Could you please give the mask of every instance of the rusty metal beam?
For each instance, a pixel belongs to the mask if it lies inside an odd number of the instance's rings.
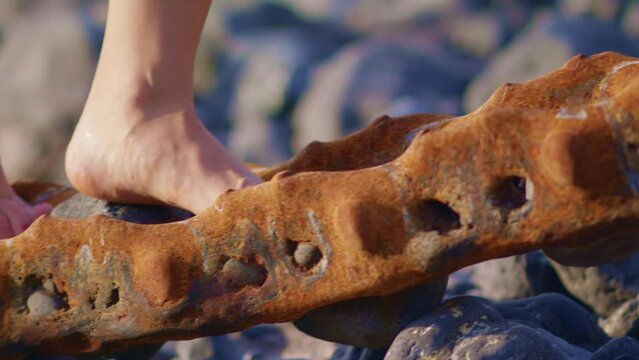
[[[79,219],[41,218],[23,234],[0,244],[0,351],[17,357],[26,349],[48,353],[81,353],[116,350],[143,343],[226,333],[260,323],[295,320],[311,309],[359,297],[392,294],[480,261],[542,248],[568,262],[577,253],[587,263],[617,259],[639,249],[639,199],[639,60],[609,52],[588,58],[574,57],[560,69],[536,80],[502,86],[479,110],[462,117],[415,116],[403,119],[381,118],[370,128],[339,142],[313,145],[280,168],[256,170],[270,182],[223,195],[206,212],[182,222],[156,225],[133,224],[101,216]],[[22,187],[22,193],[33,198],[46,191]]]

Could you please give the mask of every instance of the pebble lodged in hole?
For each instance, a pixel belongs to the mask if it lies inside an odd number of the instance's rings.
[[[288,255],[292,257],[294,265],[303,271],[307,271],[311,269],[321,261],[323,254],[317,246],[307,242],[299,242],[288,239],[286,241]]]
[[[266,281],[267,275],[266,269],[260,264],[250,261],[245,261],[235,258],[231,258],[222,266],[222,272],[225,278],[233,287],[240,288],[247,286],[261,286]]]
[[[65,293],[60,293],[51,278],[44,280],[42,278],[30,277],[24,282],[32,289],[26,300],[26,304],[29,314],[38,317],[46,316],[57,310],[62,310],[68,308],[68,306]]]

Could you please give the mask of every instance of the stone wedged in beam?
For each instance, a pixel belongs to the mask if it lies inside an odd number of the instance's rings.
[[[3,320],[0,331],[0,345],[4,352],[84,353],[119,350],[138,344],[232,332],[258,323],[296,320],[310,310],[352,299],[393,294],[477,262],[539,249],[562,249],[563,259],[571,252],[589,258],[587,263],[608,262],[639,250],[635,235],[639,229],[639,180],[639,60],[612,53],[573,58],[560,69],[528,83],[502,85],[479,110],[458,118],[438,118],[427,115],[410,117],[412,129],[401,119],[382,118],[377,124],[389,124],[395,137],[367,129],[340,142],[315,145],[281,168],[255,170],[270,181],[258,186],[225,194],[200,215],[175,223],[147,225],[126,222],[101,215],[78,219],[40,218],[24,233],[0,244],[0,313]],[[52,306],[33,312],[27,305],[34,293],[50,296]],[[23,185],[23,194],[36,198],[41,194]],[[312,249],[315,256],[295,256],[299,249]],[[364,142],[385,145],[371,148],[358,145]],[[606,252],[595,245],[608,240]],[[313,259],[300,265],[299,259]]]

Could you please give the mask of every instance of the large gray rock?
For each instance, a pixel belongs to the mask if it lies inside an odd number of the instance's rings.
[[[639,1],[634,1],[628,5],[622,19],[622,24],[623,28],[627,34],[635,39],[635,40],[639,38]]]
[[[615,23],[584,16],[567,16],[557,12],[546,12],[536,17],[525,32],[515,37],[509,46],[496,55],[485,69],[472,83],[467,89],[465,101],[465,109],[470,112],[476,109],[487,100],[497,87],[505,83],[518,83],[538,77],[561,66],[566,60],[577,54],[589,55],[610,50],[633,56],[638,54],[637,46]]]
[[[535,251],[526,254],[491,260],[470,267],[465,270],[470,274],[471,281],[477,289],[476,295],[499,301],[517,299],[548,292],[567,293],[549,261],[541,251]]]
[[[446,359],[540,359],[588,359],[591,353],[583,348],[573,345],[543,329],[522,321],[506,320],[488,300],[472,297],[458,297],[448,301],[430,314],[413,322],[400,333],[391,346],[385,358],[389,360]]]
[[[0,151],[4,168],[10,178],[47,178],[58,181],[64,180],[63,169],[64,151],[73,126],[81,113],[93,74],[94,66],[90,47],[85,35],[81,20],[72,1],[35,1],[8,9],[15,14],[2,30],[3,39],[0,49],[0,142]]]
[[[236,333],[225,335],[198,339],[191,341],[168,341],[156,356],[151,360],[185,360],[189,359],[232,360],[254,359],[269,360],[294,359],[327,359],[336,351],[337,345],[319,340],[306,335],[298,331],[289,323],[281,324],[264,324]]]
[[[299,107],[293,112],[294,148],[299,149],[314,140],[329,141],[359,129],[381,115],[398,116],[415,113],[434,113],[457,114],[462,113],[461,96],[467,84],[482,66],[481,61],[466,58],[446,49],[442,44],[444,40],[442,36],[428,28],[413,28],[382,38],[371,38],[346,46],[330,59],[313,71],[308,90],[300,100]],[[427,43],[424,38],[431,39]]]
[[[412,289],[388,296],[363,298],[339,303],[311,311],[294,323],[297,328],[310,335],[324,340],[366,348],[378,349],[389,346],[394,338],[405,326],[416,318],[428,313],[439,305],[446,289],[446,279],[441,279],[417,287]]]
[[[387,350],[386,348],[378,349],[373,349],[359,348],[351,346],[339,345],[329,360],[381,360],[385,357]]]
[[[87,196],[81,193],[78,193],[54,208],[51,213],[52,216],[64,218],[79,218],[88,217],[94,215],[103,215],[126,221],[145,224],[153,224],[173,222],[183,220],[193,216],[190,212],[184,210],[166,206],[152,205],[140,205],[112,203]]]
[[[568,342],[593,352],[610,340],[603,330],[598,326],[596,317],[582,306],[565,296],[553,293],[547,293],[528,298],[497,303],[493,305],[505,319],[516,321],[531,327],[543,329]]]
[[[624,337],[622,338],[614,339],[596,351],[590,359],[591,360],[631,360],[639,358],[639,342],[632,338]]]
[[[596,0],[560,0],[560,7],[561,11],[568,15],[575,16],[590,16],[610,21],[613,21],[620,17],[622,11],[624,6],[628,1],[626,0],[608,0],[604,1]]]
[[[590,307],[598,314],[602,316],[610,315],[625,302],[635,299],[639,293],[639,252],[623,260],[613,263],[595,267],[575,267],[565,266],[553,261],[552,264],[567,290],[578,299]]]
[[[315,66],[330,56],[345,44],[353,40],[355,36],[350,30],[337,26],[331,26],[322,22],[313,22],[302,19],[285,7],[272,3],[264,3],[249,10],[230,12],[226,18],[226,27],[229,35],[237,45],[229,50],[230,65],[221,69],[231,71],[238,67],[232,90],[234,95],[228,105],[230,117],[233,121],[233,127],[229,139],[230,150],[239,157],[252,162],[269,165],[284,161],[291,155],[289,140],[291,131],[290,117],[300,98],[306,90],[311,72]],[[221,72],[220,77],[227,76]]]
[[[600,319],[599,323],[604,330],[609,336],[614,337],[630,336],[639,339],[639,297],[629,300],[620,306],[608,316]]]

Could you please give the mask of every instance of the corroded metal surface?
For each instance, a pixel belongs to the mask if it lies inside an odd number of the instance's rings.
[[[280,168],[258,171],[271,182],[221,196],[211,208],[196,217],[176,223],[153,225],[128,223],[102,216],[79,219],[41,218],[24,233],[0,245],[0,312],[2,319],[0,342],[3,353],[18,353],[26,348],[41,352],[74,353],[122,349],[135,344],[234,331],[259,323],[293,320],[318,307],[360,297],[388,295],[481,261],[543,248],[570,261],[572,253],[589,258],[588,263],[619,258],[639,249],[635,235],[639,227],[639,60],[611,53],[586,58],[574,57],[564,67],[538,80],[502,86],[484,106],[472,114],[456,118],[417,116],[403,120],[383,118],[371,128],[338,143],[315,145]]]

